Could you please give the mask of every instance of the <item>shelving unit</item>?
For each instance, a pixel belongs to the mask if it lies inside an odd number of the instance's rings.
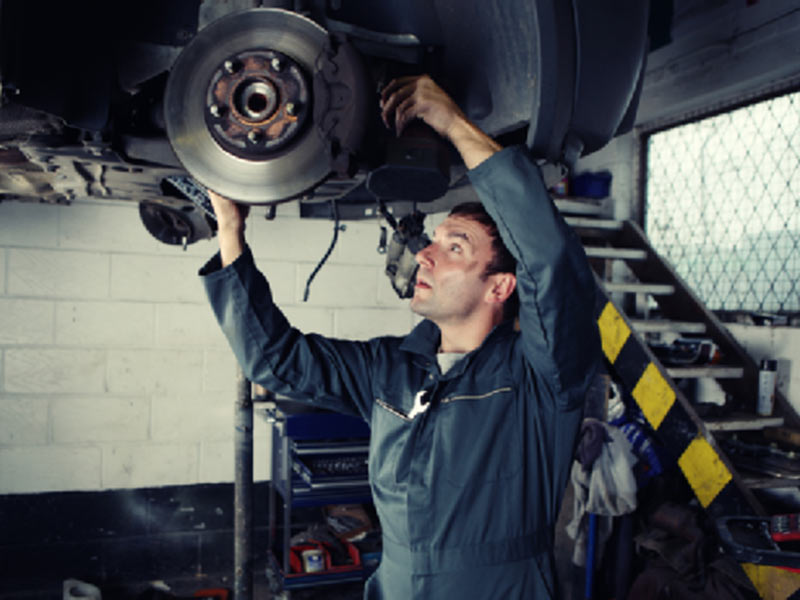
[[[340,567],[316,573],[297,573],[290,570],[290,542],[293,524],[292,515],[293,509],[338,504],[371,504],[372,499],[367,476],[367,460],[369,444],[369,428],[362,419],[330,412],[310,412],[300,404],[279,402],[273,407],[266,408],[263,414],[272,431],[271,476],[269,500],[269,548],[271,576],[276,587],[285,590],[362,580],[369,574],[364,565]],[[278,536],[278,512],[282,514],[282,528]]]

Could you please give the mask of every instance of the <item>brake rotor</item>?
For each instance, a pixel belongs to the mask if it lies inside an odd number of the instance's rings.
[[[333,170],[329,147],[315,130],[313,121],[314,111],[313,83],[318,61],[328,38],[326,31],[314,22],[296,13],[278,9],[251,9],[221,18],[200,31],[181,53],[171,69],[165,94],[165,117],[168,138],[181,164],[200,183],[222,195],[245,203],[262,203],[281,200],[299,195],[324,179]]]

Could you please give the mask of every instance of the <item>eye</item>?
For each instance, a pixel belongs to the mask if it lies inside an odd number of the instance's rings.
[[[459,244],[455,243],[454,243],[450,245],[450,251],[453,252],[460,253],[462,252],[462,248]]]

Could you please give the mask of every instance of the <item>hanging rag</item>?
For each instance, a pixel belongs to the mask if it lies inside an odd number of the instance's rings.
[[[633,468],[638,460],[631,450],[630,443],[620,430],[596,419],[585,419],[582,425],[578,447],[571,471],[571,478],[574,490],[573,518],[566,527],[566,533],[575,541],[572,562],[582,568],[586,563],[586,557],[589,513],[597,515],[597,564],[602,554],[602,549],[612,530],[613,517],[633,512],[637,505],[637,488]]]

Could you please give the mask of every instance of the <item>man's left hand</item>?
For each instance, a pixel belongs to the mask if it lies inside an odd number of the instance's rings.
[[[442,136],[449,139],[453,128],[458,119],[466,120],[464,114],[451,98],[427,75],[396,78],[391,81],[382,91],[380,103],[381,115],[385,125],[390,128],[392,120],[398,137],[410,122],[416,118],[421,119]]]
[[[381,115],[385,125],[390,129],[392,120],[398,137],[410,122],[418,117],[439,134],[450,141],[459,152],[467,168],[472,169],[496,152],[502,147],[471,122],[451,98],[427,75],[396,78],[391,81],[382,92],[380,103]]]

